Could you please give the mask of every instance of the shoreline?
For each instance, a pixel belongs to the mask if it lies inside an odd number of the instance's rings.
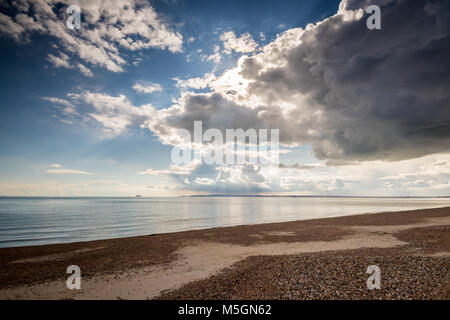
[[[430,269],[431,283],[441,283],[443,292],[427,293],[423,297],[413,290],[413,298],[448,298],[448,280],[442,281],[442,265],[447,278],[450,251],[449,244],[450,207],[364,214],[283,222],[223,227],[104,240],[35,246],[0,248],[0,299],[141,299],[161,297],[167,299],[175,298],[188,299],[205,298],[264,298],[273,299],[318,297],[311,295],[316,289],[301,294],[286,293],[275,285],[271,292],[261,291],[249,292],[250,286],[236,292],[220,279],[240,282],[250,277],[252,282],[266,282],[276,278],[281,284],[291,278],[304,277],[291,270],[285,270],[286,277],[274,276],[269,279],[255,279],[254,271],[266,265],[276,269],[280,262],[287,265],[299,263],[325,267],[328,273],[343,255],[355,256],[348,261],[362,261],[373,254],[386,260],[407,259],[409,264],[418,264]],[[65,287],[66,269],[70,265],[79,265],[82,271],[82,289],[70,291]],[[362,298],[370,298],[370,294],[362,292]],[[333,298],[330,292],[323,297]],[[321,281],[308,284],[312,287]],[[414,275],[408,275],[409,279],[415,279]],[[244,269],[250,273],[242,275]],[[275,270],[264,270],[269,274]],[[347,297],[342,293],[336,297]],[[328,261],[322,265],[319,261]],[[215,296],[221,291],[222,296]],[[199,292],[197,288],[206,289]]]
[[[313,221],[327,219],[343,218],[347,217],[371,215],[413,211],[424,210],[428,210],[450,208],[447,204],[446,206],[440,206],[406,210],[384,211],[357,213],[346,214],[344,215],[340,214],[331,216],[316,218],[294,219],[292,220],[276,221],[248,224],[234,224],[219,226],[215,226],[196,229],[188,229],[168,232],[154,233],[121,237],[103,238],[81,241],[66,242],[43,244],[35,244],[19,246],[12,246],[0,247],[0,250],[6,249],[21,248],[67,245],[88,244],[92,242],[125,239],[131,239],[141,237],[147,237],[161,235],[168,235],[186,232],[200,232],[208,230],[213,230],[219,228],[227,228],[251,226],[255,226],[275,224],[296,222],[305,221]],[[338,198],[344,196],[331,196],[328,198]],[[392,198],[390,197],[372,197],[375,198]],[[322,196],[307,196],[313,198]],[[351,196],[347,198],[360,198]],[[394,198],[403,198],[401,197],[391,197]],[[76,198],[84,198],[82,197],[73,197]],[[301,196],[293,196],[296,197],[303,197]],[[414,197],[419,199],[421,197]],[[367,198],[366,196],[361,198]],[[427,196],[422,198],[428,198]],[[433,198],[439,198],[438,196]],[[28,239],[23,241],[29,241]]]

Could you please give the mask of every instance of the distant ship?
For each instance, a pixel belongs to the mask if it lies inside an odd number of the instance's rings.
[[[143,196],[141,195],[136,195],[136,198],[141,198]]]

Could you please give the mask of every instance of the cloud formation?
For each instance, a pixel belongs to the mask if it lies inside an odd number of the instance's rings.
[[[55,67],[57,68],[74,69],[78,68],[80,72],[87,77],[93,77],[93,74],[91,70],[82,64],[80,63],[75,64],[77,65],[72,65],[69,60],[70,60],[69,56],[61,52],[59,52],[59,56],[56,56],[52,54],[48,54],[47,60]]]
[[[252,194],[259,193],[309,195],[321,195],[394,196],[446,196],[450,190],[450,155],[439,154],[413,159],[394,162],[368,161],[361,163],[337,166],[328,166],[321,162],[306,166],[282,167],[262,167],[248,163],[232,166],[221,165],[217,166],[194,162],[185,166],[171,166],[165,170],[148,169],[140,173],[147,175],[167,176],[172,179],[179,190],[188,190],[192,192],[199,192],[227,194]]]
[[[349,0],[341,3],[339,11],[332,17],[306,27],[287,30],[258,53],[241,57],[236,68],[227,71],[219,77],[208,75],[204,77],[179,81],[178,85],[210,89],[210,94],[186,92],[172,108],[158,112],[157,123],[150,121],[150,127],[165,143],[171,139],[166,134],[177,128],[192,129],[193,120],[203,120],[205,127],[219,128],[280,128],[280,141],[287,145],[311,144],[316,158],[351,161],[386,160],[390,161],[419,157],[429,154],[449,151],[450,139],[450,92],[448,88],[450,81],[450,4],[445,0],[419,1],[394,0],[374,1]],[[367,14],[363,11],[369,3],[380,5],[382,14],[382,30],[369,30],[366,26]]]
[[[143,127],[146,122],[151,118],[155,110],[151,105],[145,105],[138,107],[134,106],[128,98],[123,95],[115,96],[111,96],[106,94],[89,92],[85,92],[78,94],[68,94],[72,99],[78,102],[83,102],[93,107],[93,110],[87,114],[90,117],[101,125],[105,133],[105,136],[109,137],[118,135],[126,131],[131,127]]]
[[[186,129],[193,132],[194,121],[202,121],[204,130],[210,128],[225,129],[280,128],[280,140],[287,148],[310,145],[316,158],[323,161],[307,165],[288,165],[277,168],[262,168],[246,163],[235,166],[211,166],[195,163],[187,167],[171,167],[166,170],[144,170],[142,174],[170,176],[182,189],[220,193],[290,192],[300,194],[355,194],[392,195],[404,195],[410,191],[417,195],[445,195],[450,189],[450,176],[447,171],[450,140],[450,58],[450,2],[443,0],[383,0],[377,1],[343,0],[336,15],[306,27],[287,30],[265,46],[255,51],[256,46],[245,47],[230,34],[223,38],[225,49],[248,54],[241,57],[236,66],[219,75],[208,73],[201,77],[181,80],[175,79],[182,92],[175,104],[165,109],[157,109],[149,105],[135,106],[127,97],[88,92],[72,95],[75,100],[85,102],[94,108],[88,115],[112,135],[120,134],[133,126],[149,128],[164,144],[175,145],[181,141],[177,129]],[[367,15],[363,10],[370,4],[380,4],[382,15],[381,30],[369,30],[366,26]]]
[[[139,93],[150,94],[155,92],[162,91],[162,87],[158,84],[152,83],[142,82],[138,82],[133,85],[133,89]]]
[[[86,171],[69,169],[62,168],[62,165],[58,164],[50,164],[51,169],[49,169],[45,170],[46,173],[57,174],[64,174],[83,175],[93,175],[93,173],[87,172]]]
[[[249,33],[244,33],[237,37],[233,31],[228,31],[220,34],[220,39],[223,43],[225,53],[230,54],[234,51],[240,53],[247,53],[254,52],[258,46],[257,42],[255,41]]]
[[[148,169],[140,173],[147,175],[164,175],[173,179],[179,189],[184,190],[197,191],[211,193],[218,193],[247,194],[274,191],[273,186],[270,186],[267,179],[261,171],[263,169],[259,166],[251,163],[244,163],[232,166],[221,165],[217,166],[196,162],[192,162],[191,164],[183,166],[177,166],[173,165],[167,170],[158,170]]]
[[[0,33],[10,37],[19,42],[29,42],[33,33],[48,35],[55,37],[60,51],[59,56],[49,55],[49,59],[55,66],[70,68],[69,55],[77,57],[85,62],[95,66],[103,67],[112,72],[122,72],[126,63],[119,50],[123,49],[133,51],[151,48],[166,49],[172,52],[182,52],[182,35],[170,29],[153,8],[148,1],[140,0],[109,0],[101,1],[79,0],[75,1],[63,0],[20,0],[12,2],[9,8],[14,13],[11,17],[0,12]],[[66,25],[67,15],[65,11],[70,4],[80,6],[83,19],[80,30],[70,30]],[[81,72],[87,76],[92,76],[90,70],[82,64],[74,63]]]

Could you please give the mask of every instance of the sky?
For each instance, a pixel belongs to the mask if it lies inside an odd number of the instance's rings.
[[[291,1],[109,0],[34,0],[0,1],[0,196],[173,196],[203,194],[351,195],[356,196],[450,196],[450,3],[445,0],[295,0]],[[224,165],[193,162],[185,165],[175,165],[170,156],[182,129],[192,133],[194,121],[202,121],[204,129],[279,129],[280,163],[276,166],[262,166],[251,163]],[[371,14],[364,11],[373,3],[381,8],[381,29],[368,29],[366,23]],[[72,30],[66,24],[70,4],[81,9],[81,28]]]

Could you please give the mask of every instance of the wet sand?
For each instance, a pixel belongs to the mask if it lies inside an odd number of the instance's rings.
[[[274,299],[449,299],[450,233],[450,207],[443,208],[361,215],[311,220],[220,228],[127,238],[54,245],[0,249],[0,299]],[[82,279],[81,290],[68,290],[66,286],[66,269],[70,264],[81,267]],[[378,265],[381,270],[381,290],[367,290],[366,281],[369,276],[366,272],[368,265]]]

